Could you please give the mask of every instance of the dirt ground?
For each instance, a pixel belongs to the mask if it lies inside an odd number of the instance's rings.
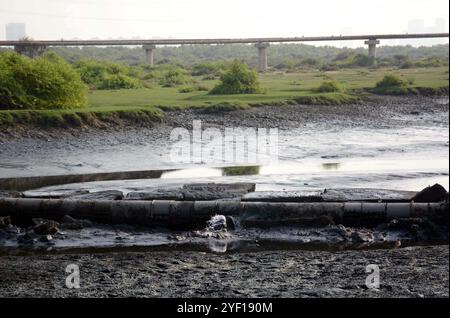
[[[219,254],[189,251],[145,252],[105,253],[62,255],[5,256],[0,257],[0,297],[421,297],[449,297],[449,245],[437,246],[411,247],[387,250],[343,251],[336,252],[314,251],[271,251]],[[80,272],[80,289],[68,289],[65,284],[67,274],[65,270],[68,264],[78,265]],[[371,289],[366,286],[366,266],[370,264],[378,265],[380,270],[380,289]]]

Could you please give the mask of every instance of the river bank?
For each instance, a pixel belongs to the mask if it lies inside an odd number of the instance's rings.
[[[78,139],[104,139],[106,134],[111,137],[103,141],[111,143],[116,139],[128,138],[128,142],[147,140],[152,134],[156,137],[164,133],[167,128],[181,127],[192,128],[192,120],[201,120],[211,126],[228,126],[261,127],[287,129],[308,124],[322,123],[326,127],[338,125],[346,127],[361,125],[369,125],[377,127],[396,126],[403,126],[420,121],[424,123],[430,122],[430,115],[448,111],[448,95],[434,96],[382,96],[372,95],[354,103],[338,104],[323,104],[265,105],[243,109],[205,108],[166,109],[164,116],[144,116],[143,120],[139,120],[133,116],[121,118],[117,116],[109,121],[101,122],[96,125],[67,126],[67,127],[52,126],[42,127],[18,123],[13,126],[0,126],[0,144],[3,148],[17,139],[28,139],[43,140],[48,142],[60,140],[69,143],[71,138]],[[435,121],[434,117],[431,122]]]

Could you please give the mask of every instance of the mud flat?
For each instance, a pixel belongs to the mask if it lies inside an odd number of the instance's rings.
[[[204,127],[258,127],[286,129],[314,124],[319,124],[318,128],[347,127],[365,127],[372,128],[405,127],[419,123],[423,125],[448,125],[448,112],[449,108],[448,95],[438,97],[410,96],[373,96],[357,104],[331,105],[305,105],[263,106],[242,110],[212,113],[194,109],[167,111],[164,119],[159,123],[154,123],[148,127],[138,126],[124,126],[113,124],[105,125],[100,128],[91,127],[71,128],[50,128],[46,129],[20,126],[10,127],[0,127],[0,143],[3,155],[12,154],[23,155],[30,151],[55,150],[65,150],[73,148],[92,150],[102,146],[112,146],[120,144],[146,143],[163,138],[168,138],[173,127],[183,127],[191,129],[193,120],[202,120]]]
[[[337,252],[315,251],[274,251],[220,254],[197,252],[108,253],[65,255],[0,256],[0,297],[421,297],[449,297],[449,245],[435,246],[412,247],[388,250],[342,251]],[[80,289],[68,289],[65,285],[66,274],[65,269],[68,264],[77,264],[80,269]],[[380,289],[367,289],[365,282],[367,275],[365,267],[370,264],[377,264],[380,269]]]

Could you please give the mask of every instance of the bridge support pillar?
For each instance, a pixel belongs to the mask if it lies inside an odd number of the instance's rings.
[[[268,64],[267,63],[267,48],[271,45],[268,43],[261,43],[261,42],[254,45],[258,48],[259,57],[258,60],[258,71],[261,72],[265,72],[267,69]]]
[[[28,57],[33,58],[38,56],[44,53],[47,47],[44,45],[40,45],[32,44],[34,45],[26,44],[19,44],[14,46],[14,49],[17,53],[28,56]]]
[[[154,51],[156,48],[156,46],[154,45],[144,45],[143,47],[145,51],[146,56],[145,61],[147,65],[153,66],[154,64]]]
[[[369,51],[368,50],[368,55],[371,60],[372,64],[374,64],[376,60],[376,45],[381,43],[379,42],[381,41],[374,39],[370,39],[364,42],[366,43],[364,44],[368,45]]]

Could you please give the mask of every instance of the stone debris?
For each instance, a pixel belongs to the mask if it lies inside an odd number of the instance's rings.
[[[116,190],[107,190],[105,191],[101,191],[84,194],[80,194],[67,197],[69,198],[67,199],[80,200],[120,200],[124,199],[124,195],[123,192]]]
[[[56,234],[59,230],[59,223],[55,221],[37,218],[33,219],[32,220],[35,225],[31,228],[36,234],[41,235],[51,235]]]
[[[232,183],[228,184],[210,183],[205,183],[203,184],[188,184],[184,185],[182,191],[184,199],[188,201],[226,199],[239,198],[243,196],[248,193],[255,191],[255,183]]]
[[[76,219],[72,217],[69,215],[64,215],[62,219],[61,218],[61,223],[60,225],[61,229],[69,229],[78,230],[82,229],[86,227],[92,227],[92,222],[88,220]]]
[[[421,191],[414,196],[413,196],[411,200],[415,202],[440,202],[445,201],[448,197],[448,193],[444,187],[439,184],[434,185],[426,188]]]

